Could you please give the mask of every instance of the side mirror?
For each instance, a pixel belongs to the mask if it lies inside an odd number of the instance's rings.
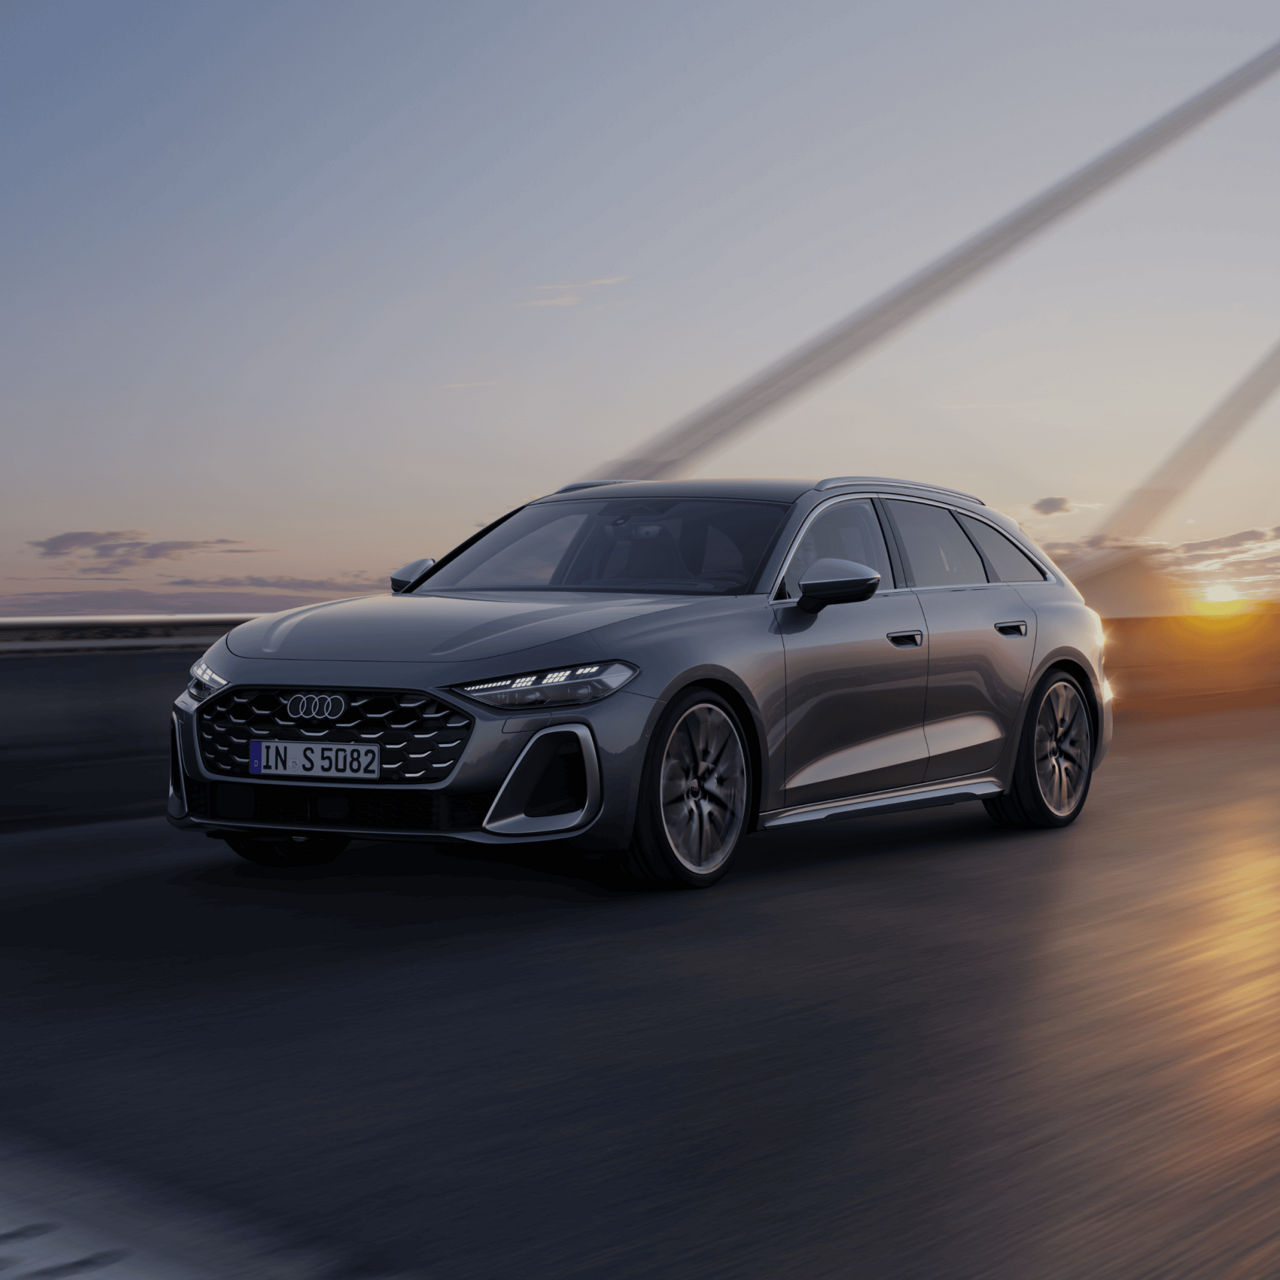
[[[877,591],[881,578],[876,571],[863,564],[832,558],[817,560],[801,578],[798,606],[803,611],[815,614],[827,605],[867,600]]]
[[[431,558],[421,558],[407,563],[390,575],[390,585],[393,593],[403,593],[436,562]]]

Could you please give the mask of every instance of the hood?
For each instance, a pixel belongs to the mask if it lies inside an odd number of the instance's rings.
[[[369,596],[310,606],[256,619],[233,629],[226,641],[233,654],[254,658],[404,662],[479,660],[532,649],[625,620],[690,606],[690,596],[640,596],[597,593],[484,592],[463,594]]]

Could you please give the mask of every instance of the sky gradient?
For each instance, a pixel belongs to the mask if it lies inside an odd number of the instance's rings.
[[[257,607],[360,590],[406,559],[442,551],[500,512],[628,450],[1279,37],[1275,7],[1262,3],[812,3],[598,4],[70,3],[2,4],[0,12],[0,415],[5,441],[0,517],[0,613]],[[1280,336],[1280,168],[1275,163],[1280,81],[1269,83],[883,347],[696,467],[700,475],[895,473],[977,491],[1050,543],[1080,539]],[[1280,579],[1280,401],[1266,408],[1153,533],[1199,570],[1261,591]]]

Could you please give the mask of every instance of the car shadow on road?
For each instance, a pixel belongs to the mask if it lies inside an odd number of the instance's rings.
[[[875,866],[892,875],[904,856],[934,860],[958,853],[1006,851],[1015,834],[995,828],[979,808],[959,805],[943,814],[912,813],[754,833],[744,842],[731,875],[709,891],[646,889],[628,882],[619,855],[584,853],[563,845],[470,846],[459,843],[361,842],[327,866],[286,870],[251,866],[227,852],[221,862],[174,878],[198,892],[269,900],[292,899],[300,904],[354,901],[369,895],[403,901],[413,919],[477,911],[503,918],[569,905],[710,900],[760,885],[761,878],[804,879],[848,866],[863,874]]]

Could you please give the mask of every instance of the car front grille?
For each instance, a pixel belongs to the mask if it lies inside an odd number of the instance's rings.
[[[210,822],[320,829],[439,834],[479,828],[494,796],[450,791],[380,790],[367,787],[285,786],[275,784],[207,781],[187,775],[184,779],[189,810],[193,817]]]
[[[380,748],[380,775],[361,784],[433,782],[446,778],[463,753],[475,722],[469,715],[420,691],[358,690],[316,690],[235,687],[221,692],[197,710],[197,739],[203,764],[210,773],[231,777],[249,777],[250,742],[254,739],[311,742],[319,744],[374,744]],[[333,718],[322,718],[315,708],[334,705],[339,698],[343,709]],[[290,715],[290,701],[302,711]]]

